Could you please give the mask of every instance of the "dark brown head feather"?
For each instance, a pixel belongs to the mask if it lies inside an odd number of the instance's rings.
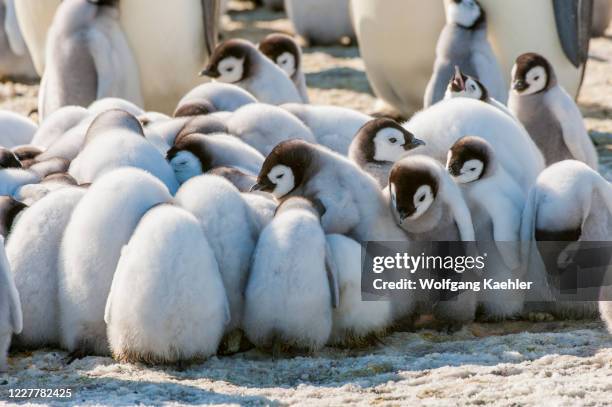
[[[0,196],[0,234],[6,238],[10,232],[16,217],[23,209],[28,208],[25,204],[16,200],[9,196]]]
[[[218,111],[213,104],[207,100],[203,99],[191,99],[179,104],[173,115],[175,118],[193,116],[204,115]]]
[[[381,117],[369,121],[362,126],[358,131],[354,139],[355,147],[360,154],[359,155],[358,159],[368,162],[375,162],[374,156],[376,152],[375,150],[374,139],[380,131],[387,128],[391,128],[400,131],[404,138],[403,143],[404,150],[409,150],[414,148],[413,142],[415,141],[415,136],[395,121],[389,118]]]
[[[218,70],[218,64],[226,58],[231,57],[243,60],[243,75],[241,79],[247,78],[251,75],[252,58],[253,52],[257,51],[252,43],[248,41],[240,39],[231,39],[223,42],[218,45],[211,56],[205,69],[200,74],[207,77],[216,78],[220,76],[220,72]]]
[[[553,68],[546,58],[539,54],[535,53],[524,53],[515,60],[516,69],[513,79],[512,77],[513,82],[521,81],[525,83],[527,73],[532,69],[538,66],[544,67],[547,77],[547,82],[545,87],[542,91],[546,90],[552,87],[556,84],[556,76]]]
[[[480,178],[486,177],[489,173],[493,158],[493,150],[491,145],[485,140],[479,137],[473,136],[465,136],[457,141],[450,149],[451,156],[448,165],[449,165],[448,170],[452,176],[458,176],[465,162],[474,159],[481,161],[483,164],[483,171]]]
[[[201,162],[202,172],[206,172],[212,168],[213,157],[206,147],[207,136],[198,133],[182,136],[167,153],[166,158],[170,162],[180,151],[187,151],[193,154]]]
[[[15,155],[20,161],[33,159],[43,152],[40,148],[32,145],[26,145],[24,146],[17,147],[12,150]]]
[[[4,147],[0,147],[0,169],[9,168],[23,168],[22,164],[15,154],[10,150]]]
[[[439,187],[439,181],[436,175],[432,174],[428,168],[424,168],[417,162],[411,162],[404,159],[396,163],[392,168],[389,178],[389,184],[394,184],[396,196],[396,208],[399,213],[404,216],[411,216],[416,210],[413,198],[418,188],[424,185],[429,185],[435,198],[437,195]]]
[[[301,51],[296,41],[289,35],[277,33],[273,33],[265,37],[265,38],[259,45],[259,50],[276,64],[277,58],[284,53],[288,52],[294,56],[296,71],[299,69],[301,62]]]
[[[309,143],[299,139],[292,139],[278,144],[270,153],[266,158],[258,177],[258,183],[263,184],[269,183],[268,174],[276,165],[283,165],[289,167],[293,173],[296,188],[306,181],[312,170],[311,166],[314,160],[315,147]]]

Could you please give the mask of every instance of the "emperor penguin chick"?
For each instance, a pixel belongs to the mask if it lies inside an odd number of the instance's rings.
[[[64,233],[60,251],[59,291],[60,327],[60,340],[62,347],[77,356],[82,356],[90,354],[105,355],[109,353],[104,320],[104,308],[122,248],[129,240],[142,216],[153,206],[171,201],[171,196],[166,186],[158,179],[143,170],[132,168],[122,168],[108,172],[95,181],[75,209]]]
[[[59,251],[65,229],[72,215],[74,209],[85,193],[85,188],[68,187],[48,194],[23,212],[16,222],[6,245],[6,251],[16,285],[21,294],[24,318],[23,332],[15,337],[15,345],[20,348],[31,349],[59,345],[58,286]]]
[[[206,68],[200,74],[213,78],[220,82],[236,84],[249,92],[260,102],[278,105],[285,103],[301,103],[302,99],[295,85],[282,69],[264,55],[251,43],[245,40],[232,39],[219,44],[213,53]]]
[[[317,205],[322,214],[321,223],[326,233],[347,234],[359,241],[372,240],[406,240],[405,234],[396,226],[391,218],[380,188],[374,179],[346,158],[325,148],[299,140],[290,140],[281,143],[268,155],[258,176],[258,182],[252,189],[271,193],[281,201],[293,196],[304,196]]]
[[[13,334],[17,334],[21,333],[23,325],[23,321],[20,296],[16,288],[4,248],[4,238],[0,236],[0,328],[0,372],[4,372],[8,371],[7,356]]]
[[[122,250],[105,308],[104,319],[107,325],[109,344],[114,358],[122,362],[173,363],[206,358],[215,354],[230,314],[218,266],[208,241],[197,219],[185,210],[171,205],[159,205],[148,211],[142,218],[128,243]]]
[[[205,234],[210,240],[210,245],[217,261],[229,303],[231,318],[226,327],[226,333],[241,327],[244,305],[244,300],[243,296],[248,276],[252,253],[257,242],[258,232],[247,205],[238,190],[225,179],[210,175],[203,175],[191,179],[181,186],[175,197],[175,202],[195,216],[198,220]]]
[[[499,161],[492,146],[482,138],[473,136],[466,136],[455,143],[448,154],[447,169],[451,176],[462,190],[471,212],[476,238],[476,245],[481,253],[487,253],[487,265],[483,276],[498,281],[522,277],[522,273],[519,242],[521,218],[526,199],[526,195],[519,186],[505,170],[504,163]],[[482,290],[479,297],[484,309],[485,319],[499,319],[517,315],[522,311],[523,297],[521,290],[504,290],[500,291]]]
[[[273,220],[263,231],[259,238],[254,254],[249,278],[245,293],[245,303],[244,328],[249,340],[259,347],[275,350],[279,347],[285,346],[299,350],[314,351],[321,349],[328,341],[332,327],[332,307],[337,307],[338,293],[336,269],[328,250],[325,235],[321,226],[318,212],[309,201],[302,198],[290,198],[281,204]]]
[[[448,99],[460,97],[464,97],[479,100],[490,105],[497,108],[511,117],[515,118],[508,108],[503,104],[489,95],[487,88],[476,78],[468,75],[465,75],[458,66],[455,66],[455,72],[448,84],[444,99]]]
[[[309,103],[307,91],[305,75],[302,69],[302,51],[295,39],[288,35],[279,33],[268,34],[258,46],[260,51],[277,65],[290,77],[300,94],[303,103]]]
[[[582,115],[571,96],[558,84],[554,69],[550,63],[541,55],[533,53],[527,53],[518,57],[513,68],[512,90],[507,106],[524,126],[544,156],[547,165],[567,159],[574,159],[584,162],[596,171],[598,167],[597,153],[589,137],[583,121]]]
[[[192,178],[220,166],[228,166],[242,170],[246,173],[257,174],[262,166],[264,158],[257,150],[233,136],[222,134],[203,135],[195,133],[181,137],[167,153],[166,158],[170,164],[179,183],[183,183]]]
[[[361,294],[361,245],[355,241],[342,235],[333,234],[327,236],[327,243],[338,273],[339,297],[339,306],[333,310],[333,321],[332,330],[329,341],[330,344],[346,346],[361,345],[367,342],[369,337],[384,333],[386,329],[393,322],[392,303],[388,301],[362,301]]]
[[[60,4],[49,30],[46,51],[46,64],[41,85],[39,100],[39,113],[43,119],[62,106],[71,105],[87,106],[99,99],[110,96],[123,97],[139,105],[143,105],[138,67],[119,22],[118,0],[66,0]]]
[[[426,144],[414,136],[414,135],[391,119],[383,118],[377,118],[368,122],[358,130],[350,147],[348,157],[362,169],[376,179],[382,188],[386,187],[388,183],[389,173],[394,163],[410,150]]]
[[[281,107],[294,115],[304,123],[312,132],[318,143],[329,148],[334,151],[346,156],[349,152],[349,148],[359,129],[372,119],[372,117],[351,109],[334,106],[313,105],[303,104],[286,104]]]
[[[222,112],[232,112],[245,105],[258,102],[256,98],[248,92],[239,86],[228,83],[218,82],[207,82],[196,87],[189,92],[180,100],[174,113],[175,117],[193,116],[207,114],[211,113],[215,111]]]
[[[523,215],[521,230],[521,240],[529,243],[525,255],[529,262],[526,280],[534,282],[535,289],[528,293],[537,296],[525,305],[525,311],[547,311],[563,318],[592,318],[597,312],[595,301],[563,300],[556,297],[565,267],[563,259],[571,258],[572,248],[579,246],[581,242],[599,242],[612,240],[612,185],[598,173],[583,163],[575,160],[566,160],[553,164],[541,173],[529,194]],[[609,284],[604,290],[608,290],[603,297],[610,299],[612,295]],[[573,277],[577,281],[581,281],[581,275]],[[543,304],[534,301],[548,302]],[[583,269],[582,273],[589,271]]]
[[[0,127],[3,131],[0,137],[0,146],[7,148],[13,148],[17,146],[29,144],[31,143],[34,136],[38,130],[38,126],[31,120],[19,114],[9,111],[0,111]]]
[[[80,106],[70,106],[62,107],[46,117],[34,135],[31,141],[32,145],[45,149],[49,148],[53,143],[57,141],[69,130],[76,126],[88,116],[90,115],[89,111],[85,108]]]
[[[447,22],[440,35],[436,49],[436,58],[433,70],[433,74],[427,86],[424,101],[424,107],[427,108],[443,99],[449,78],[453,76],[454,67],[458,66],[466,73],[476,77],[484,83],[493,98],[505,103],[508,97],[508,93],[500,66],[487,39],[487,32],[485,12],[476,0],[452,0],[446,7],[446,14]]]

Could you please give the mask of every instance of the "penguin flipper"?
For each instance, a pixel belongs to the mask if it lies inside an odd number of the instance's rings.
[[[557,30],[560,41],[565,54],[572,64],[577,68],[586,62],[588,55],[588,51],[593,3],[593,0],[553,0],[553,5]]]
[[[338,279],[338,270],[334,260],[332,254],[331,248],[329,242],[326,242],[325,255],[325,266],[329,285],[331,298],[332,302],[332,306],[334,309],[338,308],[340,299]]]
[[[201,0],[203,23],[205,47],[208,55],[211,55],[217,44],[218,36],[218,24],[220,17],[220,0]]]

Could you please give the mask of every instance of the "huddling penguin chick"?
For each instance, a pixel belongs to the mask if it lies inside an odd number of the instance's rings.
[[[245,293],[244,329],[250,341],[259,347],[276,351],[281,350],[283,346],[302,351],[315,351],[322,348],[328,340],[332,329],[332,307],[337,307],[339,298],[337,280],[337,272],[327,245],[326,238],[320,223],[319,213],[309,201],[303,198],[295,197],[287,200],[280,205],[273,220],[261,233],[254,254],[249,278]]]
[[[527,53],[518,57],[513,68],[512,79],[512,90],[508,103],[509,108],[525,127],[536,144],[543,153],[547,165],[567,159],[574,159],[584,162],[596,171],[598,167],[596,151],[589,137],[581,114],[572,97],[558,84],[554,68],[543,56],[533,53]]]
[[[405,240],[405,236],[392,221],[378,185],[374,179],[346,158],[325,148],[299,140],[289,140],[276,146],[266,159],[258,177],[258,182],[253,189],[272,193],[278,200],[284,200],[291,196],[302,196],[308,198],[321,210],[321,222],[326,233],[347,234],[360,241],[369,240]]]
[[[0,136],[0,146],[7,148],[13,148],[17,146],[30,144],[32,141],[34,136],[38,130],[38,126],[34,122],[27,118],[14,112],[6,111],[0,111],[0,128],[2,128],[2,133]]]
[[[487,89],[477,78],[464,74],[458,66],[455,66],[455,72],[448,84],[444,99],[448,99],[460,97],[464,97],[479,100],[495,107],[514,118],[514,116],[506,106],[497,100],[490,96]]]
[[[518,278],[522,274],[519,243],[521,216],[525,204],[526,196],[520,187],[505,170],[504,163],[499,161],[491,145],[481,137],[467,136],[457,141],[450,150],[446,167],[454,181],[461,187],[471,212],[479,252],[488,254],[487,266],[484,276],[497,281]],[[521,292],[513,290],[495,291],[483,290],[480,295],[486,319],[499,319],[519,314],[523,305]]]
[[[257,174],[264,162],[264,157],[255,149],[233,136],[222,134],[204,135],[195,133],[181,137],[168,152],[166,158],[170,164],[179,183],[183,183],[191,178],[204,173],[214,168],[223,166],[235,168],[250,174]]]
[[[60,339],[62,347],[77,356],[90,354],[105,355],[109,353],[104,320],[105,305],[122,248],[129,240],[142,216],[153,206],[171,201],[171,196],[167,188],[159,179],[140,169],[132,168],[122,168],[105,173],[93,183],[86,194],[77,205],[65,230],[60,252],[59,291],[60,321],[61,330]]]
[[[216,167],[206,173],[210,175],[215,175],[224,178],[234,185],[240,192],[250,192],[252,188],[257,182],[257,178],[255,175],[251,175],[232,167]]]
[[[370,338],[383,333],[393,320],[391,301],[362,301],[361,282],[361,245],[355,241],[342,235],[333,234],[327,236],[327,241],[333,262],[336,266],[340,300],[337,308],[333,310],[333,319],[332,330],[328,343],[336,345],[349,346],[366,344]]]
[[[97,116],[105,112],[112,110],[121,110],[126,112],[135,117],[142,116],[145,112],[140,106],[128,100],[122,98],[116,97],[107,97],[95,100],[88,108],[91,115]]]
[[[351,109],[333,106],[319,106],[304,104],[286,104],[281,107],[294,115],[302,121],[313,133],[318,143],[331,149],[343,155],[348,155],[349,148],[359,129],[369,121],[372,120],[372,117]]]
[[[9,196],[18,197],[21,188],[26,185],[31,184],[35,184],[39,182],[41,178],[39,174],[29,170],[23,169],[22,165],[13,152],[0,146],[0,196]]]
[[[573,246],[582,241],[612,241],[612,185],[599,174],[584,163],[574,160],[566,160],[553,164],[541,173],[529,194],[523,216],[521,235],[523,241],[532,242],[528,249],[529,268],[526,281],[534,281],[537,297],[526,305],[526,311],[549,311],[561,317],[584,318],[594,317],[597,303],[581,301],[561,301],[555,295],[559,287],[561,273],[560,260],[569,257]],[[550,301],[544,308],[533,300]],[[577,275],[576,282],[583,280]],[[608,299],[612,293],[608,292]]]
[[[193,178],[181,186],[175,197],[175,202],[195,216],[198,220],[206,236],[210,237],[210,245],[218,262],[219,268],[229,303],[231,318],[224,330],[229,334],[241,327],[244,304],[243,296],[248,276],[251,257],[256,244],[259,233],[253,220],[248,206],[237,189],[226,180],[217,176],[205,175]]]
[[[22,212],[16,222],[7,242],[6,250],[16,285],[21,294],[24,318],[24,324],[22,334],[15,337],[15,345],[21,348],[31,349],[59,345],[58,274],[60,245],[66,228],[74,209],[85,193],[85,189],[70,187],[50,193]]]
[[[245,40],[231,39],[219,44],[211,56],[207,66],[200,75],[211,77],[221,82],[236,84],[249,92],[260,102],[278,105],[285,103],[301,103],[302,99],[297,89],[291,80],[282,69],[264,55],[251,43]]]
[[[314,136],[308,127],[292,114],[277,106],[262,103],[246,105],[234,112],[226,122],[229,133],[234,135],[260,152],[265,155],[269,154],[276,145],[283,141],[293,139],[301,139],[313,143],[317,142]]]
[[[405,154],[410,155],[419,154],[431,156],[441,163],[446,164],[448,152],[455,142],[466,135],[474,135],[485,139],[492,145],[500,161],[504,163],[507,170],[523,189],[526,193],[544,167],[544,160],[542,154],[525,129],[519,122],[504,114],[500,110],[479,101],[465,98],[456,98],[442,101],[414,115],[403,127],[424,141],[426,145]]]
[[[16,219],[23,209],[27,208],[26,204],[17,200],[12,197],[8,196],[0,196],[0,235],[5,238],[7,238],[11,231]]]
[[[139,105],[143,103],[140,86],[138,67],[119,23],[118,0],[66,0],[61,3],[55,15],[48,34],[46,64],[39,99],[39,114],[43,119],[62,106],[71,105],[88,106],[94,101],[109,96],[122,97]]]
[[[70,165],[69,173],[81,184],[93,182],[104,173],[116,168],[129,166],[144,169],[163,181],[173,194],[178,188],[178,183],[171,168],[159,150],[145,138],[140,124],[136,118],[128,113],[120,110],[112,110],[100,114],[91,125],[86,134],[86,143],[83,149]]]
[[[278,33],[274,33],[265,37],[258,47],[260,51],[277,65],[290,77],[300,94],[303,103],[309,103],[309,98],[307,92],[306,81],[304,73],[302,69],[302,52],[301,48],[296,41],[292,37],[285,34]]]
[[[232,112],[245,105],[258,102],[254,96],[239,86],[228,83],[216,82],[207,82],[196,87],[189,92],[180,100],[174,113],[174,117],[178,117],[193,116],[207,114],[217,111],[222,112]]]
[[[140,221],[128,243],[122,250],[105,308],[104,319],[107,325],[109,342],[113,357],[121,362],[174,363],[206,358],[216,353],[225,326],[230,316],[225,292],[213,251],[197,219],[186,210],[170,205],[159,205],[148,211]]]
[[[301,36],[308,41],[311,46],[320,45],[330,45],[337,44],[346,38],[352,40],[356,39],[350,15],[350,4],[349,0],[336,0],[332,2],[325,0],[285,0],[285,8],[296,32]]]
[[[470,212],[459,189],[441,164],[430,157],[417,155],[401,159],[393,166],[389,178],[389,191],[390,209],[399,225],[408,235],[412,241],[458,241],[471,242],[476,240]],[[446,301],[441,299],[447,294],[441,292],[429,294],[433,297],[425,304],[434,304],[433,313],[440,322],[454,328],[474,319],[477,303],[476,293],[470,290],[466,290],[454,299]],[[477,277],[473,271],[460,275],[462,280],[469,281]],[[447,278],[448,274],[440,275],[437,271],[436,278]]]
[[[417,147],[424,145],[425,143],[417,138],[411,133],[391,119],[383,118],[377,118],[368,122],[358,130],[350,146],[348,156],[354,162],[363,170],[376,179],[382,188],[386,187],[388,182],[389,173],[394,163],[400,159],[406,152]]]
[[[7,356],[13,334],[18,334],[22,331],[23,321],[20,297],[14,282],[4,248],[4,238],[0,236],[0,334],[0,372],[8,371]]]
[[[424,101],[424,108],[443,100],[449,79],[453,76],[454,67],[459,66],[463,72],[478,78],[486,86],[492,97],[504,103],[506,102],[508,95],[502,72],[497,60],[487,39],[487,30],[485,13],[480,4],[475,0],[454,0],[448,3],[446,10],[446,16],[447,22],[440,35],[436,49],[436,56],[432,76],[427,86]]]
[[[42,149],[46,149],[56,142],[67,132],[74,127],[78,125],[90,114],[86,108],[79,106],[64,106],[47,116],[41,123],[38,129],[31,140],[31,144]]]

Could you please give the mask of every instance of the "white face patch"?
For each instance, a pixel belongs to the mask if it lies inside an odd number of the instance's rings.
[[[275,187],[272,193],[276,198],[281,198],[286,195],[294,189],[295,185],[295,180],[293,172],[289,167],[282,165],[277,165],[271,169],[267,176],[271,183],[275,185]]]
[[[453,23],[463,27],[471,27],[477,21],[481,14],[480,6],[473,0],[463,0],[458,4],[453,1],[451,1],[446,10],[446,18],[448,23]]]
[[[547,80],[547,76],[546,71],[543,66],[536,66],[528,71],[525,80],[529,87],[524,91],[520,94],[526,95],[533,94],[538,92],[542,90],[546,87]]]
[[[377,133],[373,140],[374,146],[374,161],[395,162],[407,151],[404,148],[405,140],[404,135],[400,130],[393,128],[384,128]]]
[[[447,93],[451,98],[464,97],[479,100],[481,99],[483,94],[482,90],[477,82],[473,78],[469,78],[465,81],[465,85],[464,89],[458,92],[452,90],[452,86],[450,84],[448,87]]]
[[[462,167],[460,171],[460,175],[453,178],[458,183],[467,183],[472,182],[478,180],[482,176],[484,165],[482,161],[476,159],[472,159],[465,162]]]
[[[233,57],[228,57],[221,60],[218,64],[217,69],[220,75],[217,79],[218,81],[228,83],[234,83],[239,81],[243,79],[244,65],[244,59],[240,59]]]
[[[416,191],[413,197],[414,206],[417,210],[407,219],[415,219],[419,218],[422,214],[426,212],[433,202],[434,198],[433,191],[429,185],[421,185]]]
[[[170,163],[178,182],[182,184],[191,178],[202,174],[203,170],[199,159],[189,151],[179,151],[176,155],[170,162]]]
[[[294,56],[289,52],[284,52],[276,58],[276,63],[290,78],[294,75],[296,71],[296,62]]]

